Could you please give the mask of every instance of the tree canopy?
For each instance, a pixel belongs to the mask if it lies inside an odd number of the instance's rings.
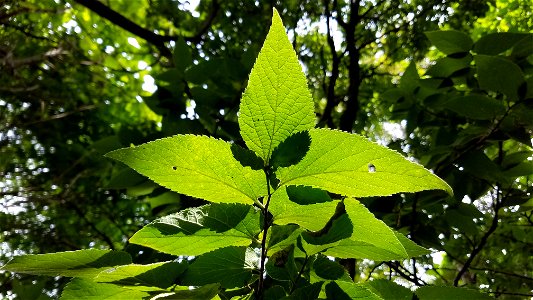
[[[252,109],[258,90],[246,88],[259,79],[249,76],[270,27],[273,7],[278,10],[306,77],[309,90],[290,91],[313,100],[300,108],[296,123],[360,134],[392,149],[427,168],[450,185],[454,195],[432,190],[415,193],[351,194],[336,185],[346,184],[345,177],[315,178],[311,185],[330,191],[330,213],[335,214],[337,194],[356,197],[362,205],[345,209],[374,215],[401,236],[405,236],[433,253],[408,259],[373,256],[337,260],[354,283],[369,282],[376,290],[392,281],[432,297],[440,293],[425,286],[459,286],[478,290],[496,298],[520,299],[533,296],[533,206],[532,189],[533,160],[532,143],[533,117],[533,6],[526,1],[337,1],[187,1],[7,0],[0,10],[0,222],[0,266],[19,255],[90,249],[116,263],[94,266],[100,268],[130,263],[181,273],[179,264],[162,264],[178,254],[142,246],[142,232],[169,214],[185,215],[208,208],[203,185],[193,193],[183,193],[173,184],[162,184],[150,173],[150,179],[103,155],[111,151],[173,136],[204,135],[236,145],[210,155],[234,155],[240,162],[251,159],[235,147],[249,147],[264,161],[285,169],[278,178],[304,185],[311,181],[293,179],[299,147],[286,149],[283,141],[291,135],[291,145],[310,147],[301,136],[287,134],[266,140],[245,126],[254,123]],[[39,276],[0,271],[0,296],[10,298],[43,299],[58,297],[70,278]],[[267,194],[251,185],[244,195],[213,185],[213,192],[227,195],[230,203],[247,201]],[[300,227],[317,232],[331,218],[310,211],[297,218]],[[183,154],[183,163],[210,166],[195,159],[194,141],[181,137],[173,149]],[[280,236],[295,234],[293,207],[272,205],[271,210],[287,224]],[[336,269],[324,255],[312,262],[322,279]],[[337,136],[321,137],[319,128],[309,132],[311,142],[323,138],[321,145],[335,149]],[[246,215],[247,211],[236,204],[218,203],[210,209],[220,213],[230,206]],[[267,263],[266,271],[280,278],[284,273]],[[301,264],[294,248],[283,254]],[[351,151],[332,151],[349,162]],[[223,255],[249,255],[236,247]],[[289,186],[279,195],[300,193]],[[205,283],[206,296],[218,289]],[[367,171],[383,168],[377,164],[363,166]],[[381,185],[394,185],[394,179],[383,178]],[[197,267],[213,261],[198,257]],[[83,286],[83,280],[75,279],[68,285]],[[235,165],[224,166],[228,176]],[[256,175],[250,171],[240,183]],[[216,143],[206,136],[204,144]],[[193,252],[178,255],[201,255]]]

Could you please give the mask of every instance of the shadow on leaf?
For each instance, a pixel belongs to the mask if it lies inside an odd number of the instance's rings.
[[[311,140],[309,133],[307,131],[303,131],[294,134],[290,136],[282,142],[279,145],[272,153],[271,164],[275,169],[279,167],[287,167],[295,164],[302,160],[308,151],[310,146]]]

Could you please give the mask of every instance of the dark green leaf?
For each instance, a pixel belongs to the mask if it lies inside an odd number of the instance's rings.
[[[492,33],[482,36],[475,44],[473,50],[478,54],[492,55],[496,55],[501,53],[513,47],[520,41],[529,36],[530,39],[533,39],[531,36],[525,33],[500,32],[496,33]]]
[[[444,286],[426,286],[418,288],[415,292],[420,300],[442,300],[457,299],[480,300],[488,300],[493,298],[476,290],[469,289],[465,288],[461,288]]]
[[[380,279],[376,280],[369,281],[364,285],[367,285],[371,291],[380,296],[384,300],[412,300],[414,295],[410,290],[404,287],[397,284],[392,281],[384,279]]]
[[[431,31],[425,33],[428,38],[432,44],[436,46],[439,50],[448,55],[452,54],[468,52],[471,50],[473,43],[472,39],[466,34],[462,32],[453,30],[447,31]]]
[[[474,58],[476,63],[479,83],[480,87],[489,91],[500,92],[507,96],[511,100],[518,100],[518,90],[524,81],[524,76],[519,66],[509,60],[499,57],[483,55],[476,55]]]
[[[481,120],[491,120],[506,113],[506,109],[502,102],[492,98],[483,95],[471,94],[471,95],[455,97],[450,99],[444,103],[444,107],[453,111],[461,115],[472,119]]]

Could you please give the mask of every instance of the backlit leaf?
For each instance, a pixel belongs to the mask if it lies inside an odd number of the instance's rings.
[[[247,203],[251,204],[259,197],[266,194],[265,176],[261,170],[254,170],[249,167],[245,167],[233,157],[232,148],[239,147],[217,139],[204,136],[184,135],[177,135],[172,137],[161,139],[135,147],[120,149],[106,154],[106,156],[122,162],[161,185],[180,193],[214,202],[239,203]]]
[[[177,277],[186,270],[187,264],[185,263],[169,262],[161,262],[145,265],[133,264],[120,266],[103,271],[94,278],[94,281],[99,282],[105,282],[129,286],[138,285],[153,286],[163,288],[168,288],[174,284]]]
[[[469,289],[465,288],[460,288],[448,286],[424,286],[417,289],[415,293],[420,300],[434,300],[457,299],[482,300],[488,300],[493,298],[476,290]]]
[[[112,299],[143,299],[150,296],[150,292],[136,289],[130,289],[117,285],[105,283],[97,283],[90,280],[79,278],[74,278],[66,285],[61,295],[61,300],[67,300],[71,299],[76,300],[89,300]]]
[[[274,217],[274,223],[280,225],[293,224],[297,224],[308,230],[315,231],[321,230],[333,215],[338,202],[332,200],[327,193],[321,190],[302,186],[282,186],[272,195],[269,208]],[[305,199],[308,203],[302,202],[298,203],[299,199]]]
[[[81,277],[92,278],[102,271],[114,266],[128,264],[132,262],[131,257],[128,253],[120,251],[103,250],[93,249],[88,249],[84,250],[72,251],[44,254],[26,255],[15,257],[0,269],[7,271],[37,275],[76,277]]]
[[[213,283],[220,283],[221,287],[230,288],[245,286],[252,276],[252,270],[256,268],[255,262],[257,261],[257,256],[252,249],[244,247],[225,247],[199,256],[189,267],[182,277],[182,283],[185,285],[201,285]]]
[[[190,208],[159,219],[141,229],[130,238],[130,242],[152,248],[159,251],[175,255],[187,255],[191,256],[198,255],[226,246],[246,246],[250,244],[255,235],[259,233],[260,215],[252,206],[237,204],[213,204],[195,208]]]
[[[240,108],[239,123],[241,130],[241,134],[249,149],[255,151],[267,164],[275,148],[288,137],[294,133],[312,128],[315,124],[314,105],[308,88],[306,79],[292,46],[287,36],[278,12],[274,10],[272,25],[252,70],[250,76],[247,87],[242,98]]]
[[[442,189],[451,193],[451,188],[442,180],[421,166],[408,160],[398,153],[370,141],[358,135],[350,134],[340,131],[324,129],[313,129],[309,131],[311,138],[310,148],[306,155],[298,164],[285,168],[281,168],[275,173],[280,181],[280,186],[289,185],[304,185],[324,189],[330,192],[352,197],[383,196],[403,192],[414,192],[433,189]],[[373,166],[372,171],[368,166]]]

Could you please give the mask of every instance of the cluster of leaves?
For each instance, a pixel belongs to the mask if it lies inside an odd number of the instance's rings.
[[[468,35],[457,31],[427,32],[429,40],[446,56],[440,58],[426,70],[424,76],[420,77],[414,63],[407,69],[400,81],[399,87],[386,93],[383,97],[391,104],[393,118],[406,121],[406,139],[394,146],[400,148],[409,145],[408,153],[419,158],[422,163],[450,183],[455,193],[454,197],[443,198],[432,193],[410,197],[407,204],[413,208],[406,213],[404,221],[412,224],[415,219],[419,225],[412,227],[412,238],[422,244],[446,252],[446,259],[435,267],[434,273],[440,283],[491,285],[488,290],[496,294],[508,292],[525,295],[530,291],[528,273],[531,268],[530,251],[526,251],[524,256],[511,256],[506,254],[520,252],[530,248],[533,200],[531,178],[533,170],[531,133],[533,129],[533,59],[533,34],[505,33],[494,33],[483,36],[474,43]],[[502,257],[494,256],[495,251],[504,252]]]
[[[121,251],[89,250],[17,257],[5,266],[4,270],[34,274],[75,277],[66,287],[62,295],[64,299],[99,297],[190,299],[224,298],[247,299],[251,297],[277,299],[289,296],[295,298],[319,298],[362,297],[377,299],[399,296],[413,298],[412,292],[385,280],[359,284],[354,283],[340,264],[328,258],[366,258],[374,260],[396,260],[426,254],[427,250],[415,244],[374,217],[355,197],[379,196],[433,189],[451,190],[446,183],[419,165],[409,161],[399,154],[356,135],[325,129],[313,129],[315,121],[313,103],[306,85],[306,81],[278,14],[274,11],[272,26],[252,71],[247,88],[242,98],[239,121],[243,138],[249,150],[221,140],[196,135],[179,135],[111,152],[107,156],[123,162],[142,174],[173,191],[206,200],[212,203],[160,218],[138,231],[129,241],[170,255],[167,260],[150,264],[133,264],[130,255]],[[434,299],[435,295],[484,297],[474,291],[445,288],[426,287],[416,290],[420,299]]]

